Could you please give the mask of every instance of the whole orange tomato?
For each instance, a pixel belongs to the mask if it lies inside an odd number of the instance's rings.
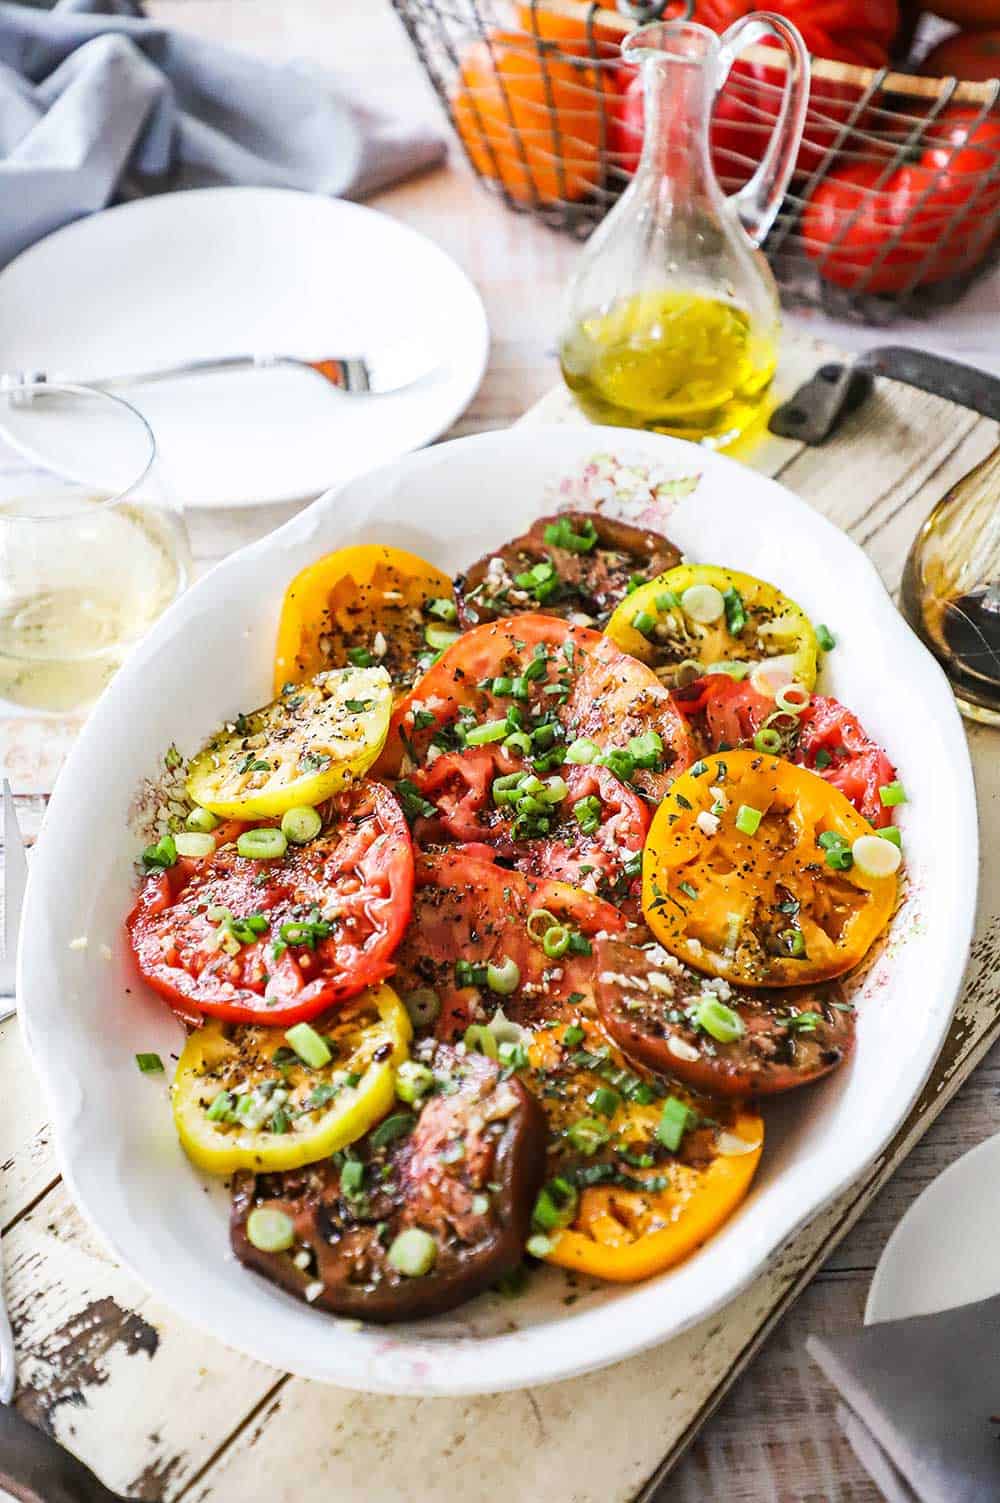
[[[576,56],[568,44],[557,46],[536,41],[518,33],[493,32],[488,39],[470,44],[461,55],[458,84],[452,96],[453,122],[474,166],[482,176],[500,181],[513,199],[526,204],[582,199],[601,182],[602,96],[609,102],[617,95],[614,86],[586,56]]]

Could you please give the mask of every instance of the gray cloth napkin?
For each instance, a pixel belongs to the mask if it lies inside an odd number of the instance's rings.
[[[840,1393],[846,1407],[838,1416],[854,1451],[890,1503],[986,1503],[1000,1498],[1000,1406],[1000,1295],[936,1314],[876,1324],[851,1335],[833,1338],[808,1337],[807,1350]]]
[[[167,189],[237,184],[291,188],[360,198],[443,159],[444,140],[426,125],[406,127],[351,99],[334,76],[306,64],[276,65],[147,20],[135,0],[63,0],[49,13],[0,2],[0,266],[55,227],[116,201]]]

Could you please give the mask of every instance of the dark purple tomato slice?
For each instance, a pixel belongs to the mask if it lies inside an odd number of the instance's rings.
[[[413,1112],[402,1108],[352,1146],[349,1171],[342,1155],[299,1170],[276,1174],[239,1173],[234,1179],[231,1230],[232,1248],[240,1261],[292,1293],[333,1314],[390,1323],[444,1313],[481,1293],[520,1265],[530,1230],[531,1211],[545,1174],[546,1121],[536,1101],[516,1077],[506,1078],[498,1063],[474,1051],[460,1054],[449,1045],[437,1044],[426,1060],[435,1077],[435,1088]],[[261,1251],[250,1239],[247,1222],[258,1207],[281,1212],[294,1229],[290,1247],[280,1252]],[[409,1258],[402,1258],[397,1239],[408,1234]]]

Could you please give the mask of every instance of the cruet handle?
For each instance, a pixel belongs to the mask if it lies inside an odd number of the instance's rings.
[[[780,112],[763,157],[749,181],[729,198],[744,229],[756,246],[762,242],[776,217],[794,169],[803,133],[808,105],[810,81],[810,60],[802,36],[795,26],[776,14],[761,12],[743,17],[722,34],[715,94],[720,92],[741,52],[768,37],[778,40],[789,55]]]

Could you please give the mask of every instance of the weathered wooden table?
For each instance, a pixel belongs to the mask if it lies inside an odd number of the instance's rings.
[[[681,1499],[869,1501],[878,1497],[836,1428],[832,1394],[803,1351],[806,1332],[839,1330],[858,1323],[872,1268],[893,1225],[919,1190],[958,1154],[1000,1128],[1000,1051],[992,1052],[875,1199],[876,1190],[986,1049],[1000,1009],[1000,874],[985,873],[970,977],[951,1041],[907,1130],[866,1180],[820,1217],[731,1309],[676,1342],[614,1370],[538,1391],[462,1401],[387,1399],[345,1393],[281,1375],[226,1350],[182,1324],[111,1263],[81,1222],[60,1183],[41,1101],[14,1024],[0,1025],[0,1220],[20,1362],[18,1408],[81,1455],[110,1485],[140,1498],[219,1503],[240,1499],[306,1503],[335,1494],[416,1503],[548,1497],[555,1503],[626,1503],[642,1491],[664,1459],[678,1455],[698,1421],[722,1398],[732,1374],[745,1370],[658,1496]],[[776,442],[757,452],[755,461],[841,523],[869,552],[892,588],[916,524],[940,494],[997,442],[996,425],[901,388],[886,386],[837,441],[814,453]],[[493,204],[456,165],[382,196],[377,205],[428,232],[471,271],[486,299],[495,340],[488,378],[455,433],[501,426],[517,418],[552,385],[552,299],[576,252],[569,242]],[[214,36],[283,55],[308,54],[350,72],[366,72],[376,58],[385,95],[399,108],[435,109],[386,8],[361,18],[351,0],[322,4],[299,0],[157,0],[155,14]],[[32,834],[75,726],[0,719],[0,764],[16,787],[27,832]],[[189,519],[200,567],[284,520],[284,508]],[[987,856],[1000,830],[1000,736],[971,729]],[[543,408],[558,421],[568,416],[561,396]]]

